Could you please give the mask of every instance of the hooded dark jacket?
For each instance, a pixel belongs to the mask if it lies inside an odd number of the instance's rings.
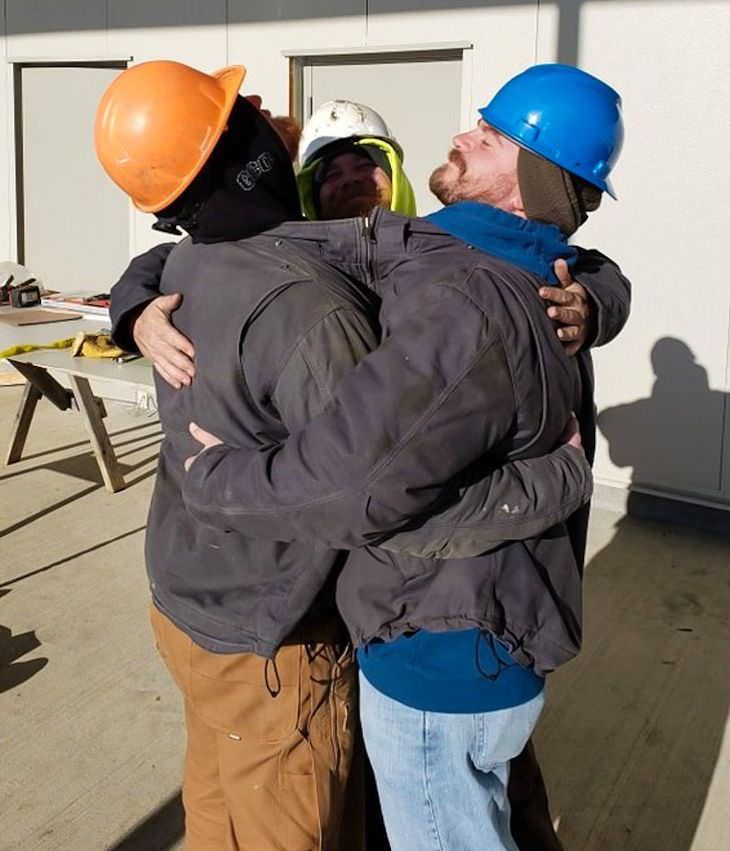
[[[485,474],[507,461],[544,455],[555,443],[570,410],[582,401],[576,362],[566,358],[535,291],[541,280],[475,252],[429,223],[377,212],[369,223],[362,220],[286,225],[236,245],[237,251],[260,247],[236,267],[223,259],[233,246],[178,246],[165,267],[161,291],[185,294],[176,324],[195,341],[198,354],[196,382],[180,394],[159,385],[162,424],[168,423],[149,529],[148,563],[157,602],[203,646],[222,651],[249,649],[269,655],[307,609],[334,563],[320,545],[356,547],[379,541],[427,511],[442,513],[405,533],[403,547],[430,555],[471,556],[495,544],[495,527],[486,532],[484,507],[505,541],[526,517],[521,513],[531,497],[517,473],[498,510],[486,497],[508,479]],[[351,555],[340,581],[341,607],[357,642],[421,627],[481,626],[504,638],[519,658],[544,672],[575,654],[580,638],[580,569],[564,527],[534,539],[504,546],[487,558],[449,561],[383,557],[383,550],[366,547]],[[283,424],[274,402],[251,397],[238,367],[241,350],[250,364],[270,359],[278,337],[297,339],[297,329],[280,327],[301,315],[271,309],[279,295],[327,273],[321,259],[374,289],[384,300],[386,343],[341,381],[328,411],[290,439],[283,450],[273,446],[297,427]],[[616,333],[626,317],[627,283],[609,263],[597,275],[612,282],[605,290],[582,277],[599,305],[599,343]],[[196,448],[185,432],[190,418],[219,435],[231,446],[260,449],[254,455],[217,448],[204,453],[184,480],[181,461]],[[130,310],[154,295],[127,285],[115,291],[118,340]],[[566,476],[552,467],[535,481],[552,492],[554,504],[565,504]],[[224,293],[198,295],[201,249],[216,250],[203,263],[208,279],[232,281]],[[201,554],[205,556],[205,577],[226,574],[226,582],[185,598],[200,577]],[[460,493],[482,493],[460,521],[451,516]],[[206,387],[220,363],[222,346],[230,378],[211,393]],[[226,323],[201,319],[224,298]],[[169,522],[184,514],[187,536],[170,535]],[[219,571],[221,540],[231,547],[227,571]],[[257,557],[255,540],[285,541]],[[170,574],[189,576],[185,589],[171,588]],[[258,421],[235,411],[240,397]],[[258,355],[251,336],[242,339],[258,323]],[[286,282],[273,273],[278,267],[295,278]],[[209,275],[219,261],[223,275]],[[177,495],[183,488],[188,514]],[[468,480],[455,478],[468,467]],[[398,534],[387,545],[398,547]]]

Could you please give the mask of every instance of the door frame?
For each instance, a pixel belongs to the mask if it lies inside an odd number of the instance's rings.
[[[460,123],[462,128],[469,124],[471,113],[470,105],[473,73],[473,43],[464,41],[427,44],[374,46],[345,48],[286,50],[282,53],[289,61],[289,113],[303,124],[312,113],[312,92],[311,67],[318,66],[368,63],[436,61],[459,59],[462,64],[460,103]]]
[[[26,248],[25,223],[24,163],[23,144],[23,71],[28,68],[81,68],[126,70],[133,57],[118,59],[85,59],[81,60],[59,59],[35,59],[13,58],[8,61],[12,66],[12,90],[13,134],[12,155],[14,159],[14,192],[10,194],[15,206],[14,215],[11,210],[11,219],[15,225],[15,247],[17,263],[24,265]]]

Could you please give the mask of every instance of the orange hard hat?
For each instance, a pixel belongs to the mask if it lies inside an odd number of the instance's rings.
[[[243,66],[229,66],[210,75],[183,64],[171,61],[150,61],[132,67],[122,72],[105,90],[97,110],[94,133],[97,156],[109,176],[131,199],[137,208],[145,212],[157,212],[171,204],[191,184],[206,162],[224,130],[246,72]]]

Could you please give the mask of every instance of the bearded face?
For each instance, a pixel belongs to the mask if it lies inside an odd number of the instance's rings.
[[[517,160],[519,148],[515,143],[500,134],[481,120],[476,128],[455,137],[447,161],[432,173],[429,183],[430,190],[445,206],[460,201],[476,201],[488,204],[513,213],[518,213],[523,209],[517,174]]]
[[[392,196],[392,184],[386,172],[375,163],[366,153],[357,151],[342,153],[328,161],[323,167],[317,178],[319,197],[319,214],[322,219],[336,219],[367,215],[377,206],[390,207]]]

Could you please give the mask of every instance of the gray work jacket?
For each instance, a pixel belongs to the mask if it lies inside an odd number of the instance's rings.
[[[165,265],[162,292],[184,292],[175,323],[197,343],[196,379],[192,387],[176,393],[160,383],[160,410],[166,433],[148,535],[148,565],[157,603],[202,645],[218,651],[251,649],[269,656],[315,599],[338,558],[326,545],[356,547],[340,577],[340,606],[357,642],[397,634],[408,628],[477,625],[493,630],[540,670],[549,669],[576,652],[580,629],[580,571],[563,527],[525,542],[503,545],[487,557],[435,560],[362,545],[391,536],[386,546],[419,554],[469,556],[509,539],[543,531],[586,499],[590,478],[570,452],[537,459],[553,446],[570,410],[580,403],[581,386],[574,363],[566,358],[536,294],[537,279],[473,251],[428,223],[382,213],[366,226],[362,220],[288,225],[243,242],[208,246],[181,243]],[[288,398],[298,394],[297,386],[282,379],[281,352],[295,350],[302,335],[309,335],[307,361],[316,357],[320,383],[338,391],[321,405],[328,410],[301,430],[318,405],[309,406],[298,423],[281,415]],[[606,292],[584,280],[599,305],[599,334],[606,339],[622,324],[628,299],[625,281],[611,264],[603,263],[592,283],[607,278]],[[214,450],[202,456],[185,480],[181,461],[196,448],[185,432],[190,418],[219,435],[239,452]],[[357,316],[345,368],[337,367],[342,347],[334,335],[318,343],[316,330],[324,314],[338,316],[338,330]],[[142,289],[123,282],[112,291],[118,339],[133,306],[143,303]],[[352,280],[363,282],[381,296],[386,343],[352,372],[353,363],[375,345],[374,304]],[[327,280],[329,307],[302,294],[321,288]],[[505,563],[514,578],[512,600],[504,587]],[[558,564],[546,583],[544,559]],[[535,617],[550,621],[536,637]],[[333,272],[323,259],[349,275],[350,281]],[[291,294],[299,292],[312,314]],[[201,590],[200,558],[206,565]],[[285,450],[275,446],[291,434]]]

